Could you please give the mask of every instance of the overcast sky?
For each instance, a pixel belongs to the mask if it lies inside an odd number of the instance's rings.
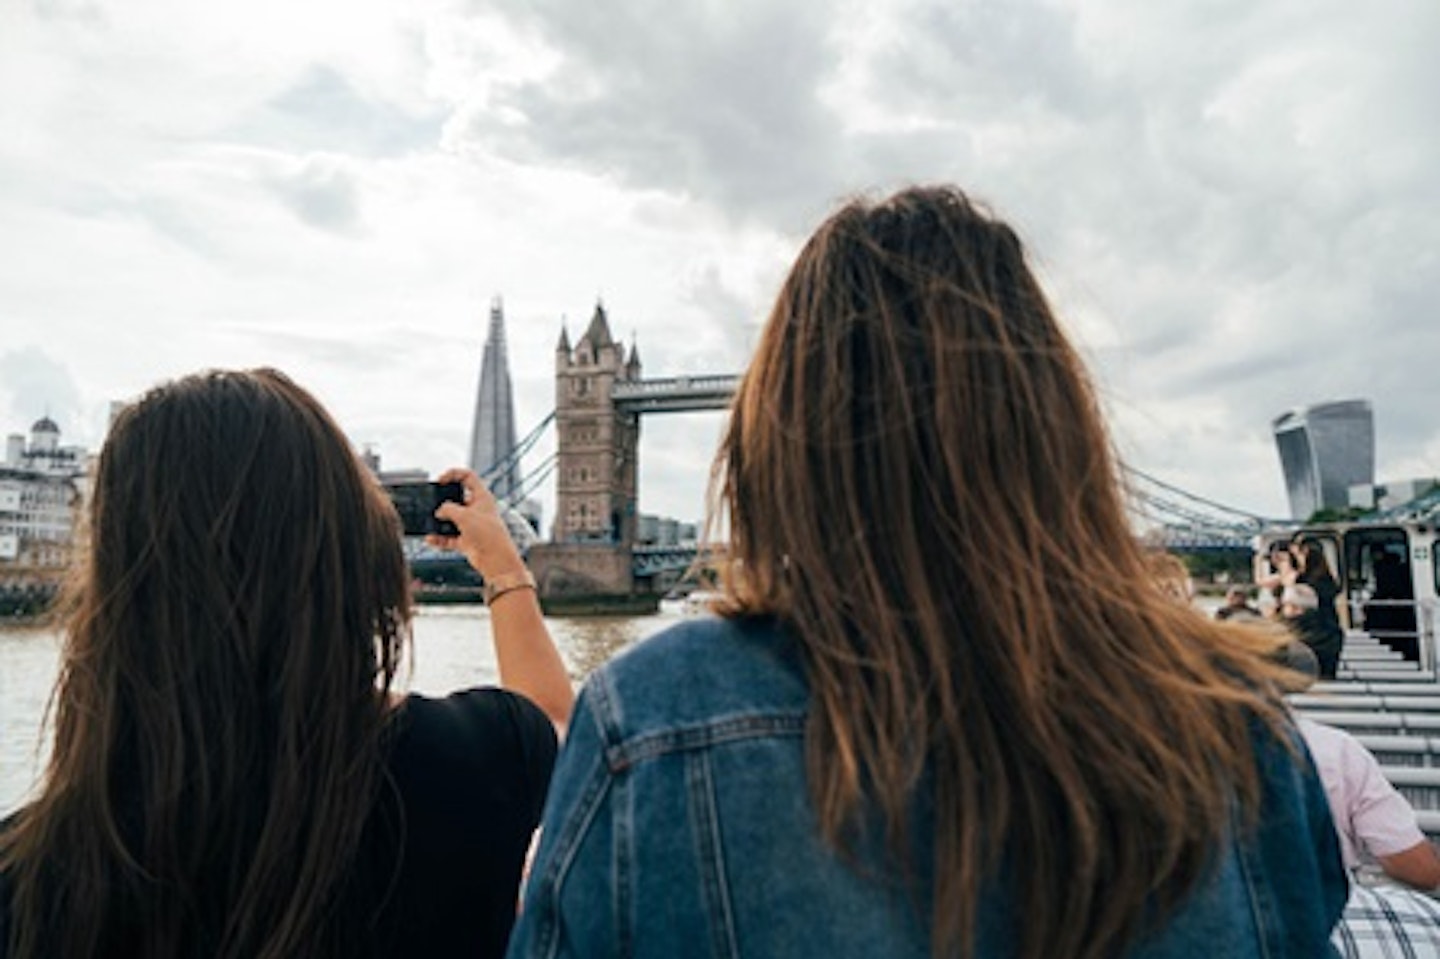
[[[926,181],[954,181],[995,206],[1026,238],[1063,318],[1096,371],[1120,450],[1138,468],[1210,498],[1269,515],[1288,510],[1268,422],[1290,406],[1357,396],[1374,402],[1381,479],[1440,474],[1440,323],[1440,5],[1433,0],[1168,0],[865,0],[861,2],[445,0],[0,0],[0,432],[22,431],[47,411],[72,443],[98,444],[110,402],[204,366],[278,365],[321,396],[357,444],[374,443],[388,467],[439,469],[464,459],[490,297],[503,295],[521,433],[553,408],[553,349],[565,316],[573,338],[603,296],[617,336],[637,339],[647,375],[740,371],[785,269],[807,233],[845,196]],[[720,413],[643,421],[641,510],[697,518]]]

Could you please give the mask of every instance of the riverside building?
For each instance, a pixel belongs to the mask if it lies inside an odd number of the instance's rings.
[[[0,586],[12,587],[37,579],[49,579],[69,566],[89,456],[81,447],[60,445],[60,427],[46,415],[32,425],[28,442],[22,433],[7,436],[4,462],[0,466]]]

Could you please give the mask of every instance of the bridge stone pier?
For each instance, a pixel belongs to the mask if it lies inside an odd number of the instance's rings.
[[[532,547],[527,560],[539,584],[542,603],[549,612],[604,612],[653,608],[657,598],[648,585],[654,559],[636,554],[638,455],[640,419],[643,414],[725,409],[738,383],[738,376],[687,376],[645,380],[636,346],[627,349],[613,339],[604,307],[598,303],[588,327],[572,347],[563,328],[555,352],[556,504],[556,513],[549,541]]]

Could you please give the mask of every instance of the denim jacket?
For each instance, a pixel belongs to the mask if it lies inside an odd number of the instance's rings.
[[[593,675],[580,698],[546,803],[542,837],[509,953],[513,957],[596,956],[673,957],[930,957],[929,905],[885,878],[884,870],[854,868],[819,838],[807,790],[803,738],[809,694],[791,642],[775,627],[707,619],[683,623],[627,652]],[[1257,737],[1265,779],[1265,803],[1257,832],[1227,845],[1212,872],[1161,929],[1133,947],[1130,956],[1151,959],[1205,955],[1229,959],[1330,956],[1328,935],[1346,900],[1347,884],[1323,791],[1309,762],[1295,762],[1280,743]],[[982,891],[976,956],[1013,955],[1017,915],[1002,890]]]

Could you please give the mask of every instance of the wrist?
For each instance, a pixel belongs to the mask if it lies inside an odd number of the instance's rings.
[[[518,570],[484,576],[484,583],[482,587],[482,596],[486,605],[490,606],[501,597],[513,592],[525,590],[538,594],[537,584],[532,574],[522,566]]]

